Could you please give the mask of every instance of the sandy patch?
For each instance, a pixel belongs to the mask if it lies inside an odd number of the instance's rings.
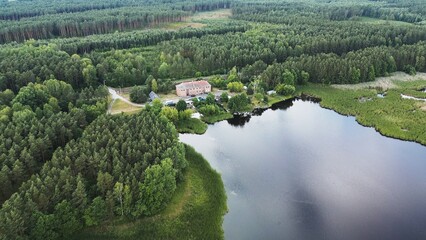
[[[419,104],[418,106],[421,110],[426,111],[426,103],[422,103],[424,104]]]

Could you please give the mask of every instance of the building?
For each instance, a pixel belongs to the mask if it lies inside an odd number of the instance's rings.
[[[268,96],[269,95],[273,95],[276,94],[276,91],[274,90],[269,90],[271,91],[267,91]]]
[[[176,94],[181,97],[183,97],[197,95],[211,92],[211,86],[207,81],[203,80],[201,81],[184,82],[177,85],[176,86]]]
[[[149,94],[149,97],[152,102],[154,99],[160,98],[159,97],[155,92],[151,91]]]

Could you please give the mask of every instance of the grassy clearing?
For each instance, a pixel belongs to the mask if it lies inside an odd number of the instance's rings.
[[[173,90],[167,93],[159,93],[158,95],[159,97],[162,101],[175,99],[176,100],[181,98],[176,95],[176,91],[174,90]]]
[[[220,176],[216,171],[212,169],[207,161],[191,147],[186,146],[186,155],[189,165],[185,173],[185,177],[184,181],[180,183],[168,207],[161,213],[155,216],[134,221],[124,220],[115,220],[107,223],[100,227],[93,228],[89,228],[77,235],[74,239],[171,239],[224,239],[222,227],[223,217],[227,210],[226,203],[226,196],[223,184]]]
[[[227,112],[223,112],[223,113],[217,115],[211,116],[204,116],[201,118],[202,120],[203,121],[209,124],[210,124],[224,120],[226,120],[234,117],[233,116],[231,113]]]
[[[184,28],[202,28],[208,26],[209,22],[222,21],[227,21],[232,14],[231,9],[221,9],[219,10],[203,12],[199,12],[190,17],[187,17],[184,21],[180,22],[164,23],[157,25],[153,26],[152,28],[175,31]]]
[[[199,134],[203,134],[206,132],[208,125],[199,119],[193,118],[191,118],[191,119],[179,121],[175,124],[176,128],[177,129],[179,133],[186,133]]]
[[[123,113],[128,114],[135,113],[139,112],[142,108],[131,105],[119,99],[116,99],[113,103],[113,104],[111,108],[111,114],[116,114]]]
[[[232,12],[231,9],[220,9],[220,10],[204,12],[202,12],[196,13],[193,17],[192,15],[191,21],[195,21],[194,22],[207,20],[211,21],[212,20],[225,20],[229,19],[230,16],[232,16]]]
[[[426,111],[424,111],[425,106],[424,102],[406,99],[401,99],[401,94],[408,94],[426,86],[426,81],[421,80],[412,82],[399,82],[397,88],[387,90],[385,98],[381,98],[376,95],[382,91],[374,89],[358,89],[354,90],[346,89],[340,89],[328,86],[310,84],[310,85],[299,88],[299,92],[314,96],[321,98],[321,106],[327,108],[334,110],[340,114],[355,116],[357,121],[361,124],[365,126],[373,127],[382,134],[390,137],[417,142],[426,145]],[[419,91],[419,94],[424,94]]]
[[[371,82],[366,82],[355,84],[335,84],[331,86],[341,89],[353,89],[351,90],[370,88],[379,88],[383,90],[400,87],[398,83],[401,82],[411,82],[421,80],[426,80],[426,73],[422,73],[420,72],[413,76],[405,73],[403,72],[397,72],[393,73],[389,76],[376,78],[376,80]]]
[[[130,93],[124,93],[119,95],[121,95],[121,96],[130,101]]]

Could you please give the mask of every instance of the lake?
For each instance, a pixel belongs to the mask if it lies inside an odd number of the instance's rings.
[[[416,143],[402,141],[382,136],[373,129],[364,127],[358,124],[353,117],[346,117],[321,107],[316,103],[298,100],[281,103],[250,118],[238,118],[210,125],[205,135],[182,134],[179,138],[199,151],[221,175],[227,192],[229,212],[225,216],[223,226],[226,239],[337,239],[364,239],[426,239],[426,147]]]

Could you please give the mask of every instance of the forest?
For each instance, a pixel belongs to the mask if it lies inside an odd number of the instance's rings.
[[[266,92],[273,90],[279,95],[291,96],[303,90],[324,98],[324,106],[335,107],[345,114],[357,112],[343,99],[343,94],[318,85],[364,83],[400,71],[413,75],[417,72],[426,72],[426,2],[422,0],[351,1],[337,0],[160,0],[53,1],[39,0],[0,1],[0,239],[65,239],[84,229],[101,225],[109,219],[124,219],[131,221],[162,213],[185,181],[189,165],[184,145],[179,142],[176,128],[184,129],[191,112],[184,107],[149,107],[134,115],[107,115],[110,99],[106,86],[118,88],[135,87],[131,97],[136,102],[146,102],[148,92],[170,93],[179,79],[208,77],[213,87],[229,91],[233,97],[223,94],[219,100],[225,108],[218,104],[212,94],[203,102],[195,102],[196,109],[204,115],[204,122],[213,122],[231,117],[233,113],[250,110],[252,101],[267,103],[272,99]],[[216,216],[212,225],[220,225],[224,209],[223,205],[218,212],[206,214]],[[403,132],[405,139],[423,141],[421,134],[410,136]],[[369,118],[359,120],[369,126],[376,124]],[[392,126],[385,125],[383,131],[392,136]],[[210,188],[223,190],[222,182],[214,180],[218,185]],[[206,130],[206,124],[197,126],[200,133]],[[422,112],[410,115],[421,119]],[[223,233],[210,235],[223,239]],[[205,13],[214,13],[209,17],[199,17]],[[335,98],[326,98],[327,94],[337,94]],[[210,175],[216,179],[210,168],[206,168]],[[394,90],[393,98],[400,93]]]

